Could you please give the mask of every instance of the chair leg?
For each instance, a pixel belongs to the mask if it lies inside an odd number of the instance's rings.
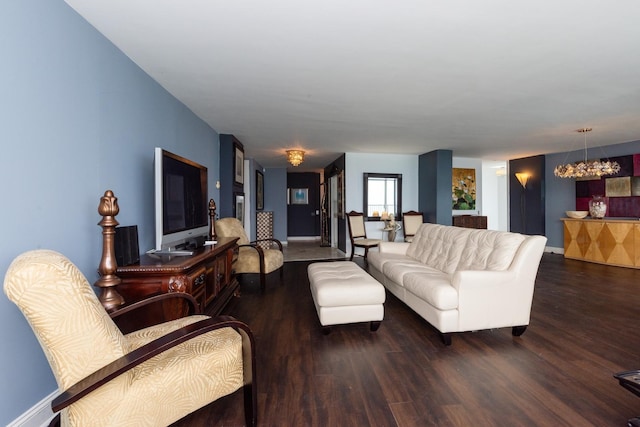
[[[257,425],[258,402],[257,397],[256,376],[255,374],[256,368],[255,342],[252,331],[245,325],[236,329],[242,337],[243,365],[243,380],[244,384],[243,388],[245,420],[246,425],[254,427]]]
[[[61,423],[61,418],[60,413],[57,413],[51,420],[48,426],[49,427],[60,427]]]
[[[527,327],[527,325],[522,325],[524,326],[514,326],[512,329],[512,335],[515,336],[520,336],[526,331]]]
[[[266,274],[262,272],[260,274],[259,272],[260,278],[260,287],[262,291],[264,291],[266,287]]]
[[[440,337],[442,341],[445,346],[450,346],[452,342],[452,334],[450,333],[440,333]]]
[[[355,247],[353,244],[351,247],[351,252],[350,261],[352,261],[354,256],[355,248]]]
[[[257,426],[257,396],[256,389],[252,384],[248,384],[243,387],[244,399],[245,422],[247,426]]]

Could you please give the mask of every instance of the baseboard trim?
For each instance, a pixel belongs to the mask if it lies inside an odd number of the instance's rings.
[[[44,398],[39,402],[17,418],[14,421],[7,425],[7,427],[44,427],[48,426],[54,415],[51,406],[53,399],[60,393],[56,390]]]
[[[292,237],[288,236],[287,239],[289,241],[317,241],[321,240],[321,237],[319,236],[298,236]]]
[[[546,246],[544,252],[560,254],[564,255],[564,248],[552,247]]]

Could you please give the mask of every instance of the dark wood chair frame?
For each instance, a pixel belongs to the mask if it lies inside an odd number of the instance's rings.
[[[183,327],[153,341],[125,355],[100,369],[72,386],[54,399],[52,403],[53,412],[58,412],[77,401],[96,389],[113,379],[155,356],[164,352],[182,343],[214,330],[230,327],[236,330],[242,336],[243,367],[244,387],[243,386],[245,421],[248,426],[257,426],[257,405],[255,339],[248,325],[230,316],[219,316],[214,318],[209,318]],[[160,302],[172,298],[183,298],[188,304],[188,313],[199,314],[200,310],[197,302],[191,295],[184,293],[168,293],[154,296],[119,309],[109,315],[117,322],[117,318],[151,304]],[[49,426],[60,426],[60,416],[58,413]]]
[[[351,217],[361,216],[364,224],[364,215],[362,212],[350,211],[347,215],[347,220],[350,240],[351,242],[351,253],[350,260],[354,260],[353,259],[355,252],[355,248],[358,247],[364,248],[364,259],[367,260],[368,250],[373,247],[377,247],[379,245],[380,239],[375,239],[378,241],[375,243],[364,243],[358,242],[357,238],[363,238],[368,239],[366,232],[366,227],[363,226],[364,232],[362,235],[356,235],[354,236],[351,225]]]

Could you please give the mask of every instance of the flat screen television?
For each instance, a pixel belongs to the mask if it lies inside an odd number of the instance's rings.
[[[156,251],[177,250],[186,249],[190,241],[208,234],[208,207],[207,168],[195,162],[160,148],[156,147],[154,155],[155,183],[155,213]]]

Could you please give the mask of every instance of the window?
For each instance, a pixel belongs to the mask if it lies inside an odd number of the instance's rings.
[[[363,210],[366,220],[380,220],[384,213],[388,215],[393,214],[397,220],[400,219],[402,211],[401,199],[402,189],[402,174],[364,173],[364,199]]]

